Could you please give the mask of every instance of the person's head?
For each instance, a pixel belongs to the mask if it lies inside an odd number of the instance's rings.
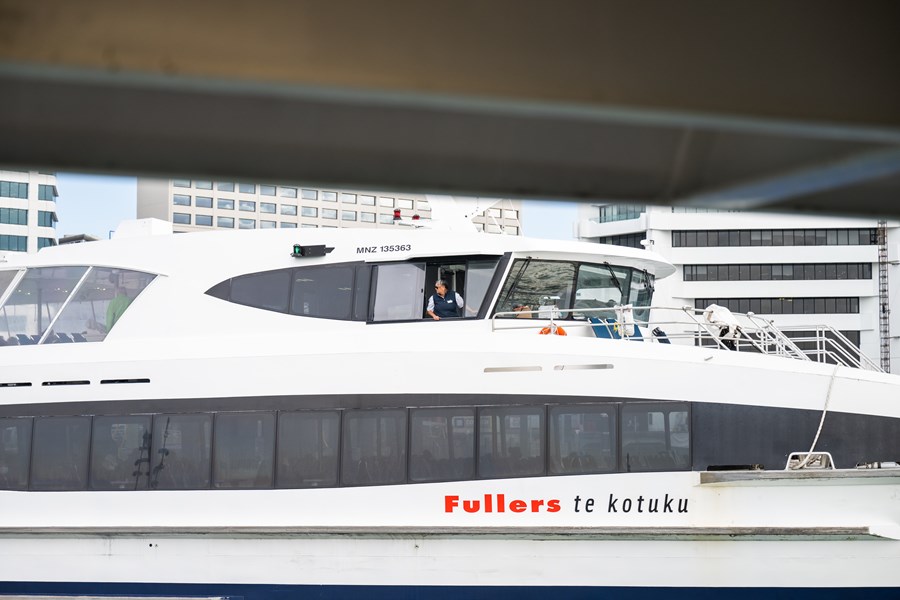
[[[448,283],[444,280],[439,280],[435,282],[435,292],[439,294],[440,296],[444,296],[448,290]]]

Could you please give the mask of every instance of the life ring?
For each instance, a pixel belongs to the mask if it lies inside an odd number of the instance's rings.
[[[567,334],[563,328],[558,326],[551,326],[545,327],[540,330],[539,334],[541,335],[556,334],[554,335],[566,336]]]

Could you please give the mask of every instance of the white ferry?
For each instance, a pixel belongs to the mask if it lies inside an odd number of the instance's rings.
[[[33,256],[5,255],[0,271],[0,596],[308,598],[740,598],[900,598],[900,401],[900,378],[881,372],[847,345],[815,346],[812,356],[762,318],[710,310],[651,308],[654,281],[675,271],[654,253],[621,247],[399,228],[392,230],[266,230],[137,237],[45,249]],[[429,299],[438,301],[440,320],[428,315]],[[445,295],[434,298],[435,281],[446,281]]]

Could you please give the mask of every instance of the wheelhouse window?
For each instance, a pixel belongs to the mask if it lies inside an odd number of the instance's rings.
[[[355,268],[350,265],[331,265],[320,267],[307,267],[294,270],[291,298],[291,314],[333,319],[350,320],[352,315]]]
[[[503,312],[513,311],[516,307],[525,306],[528,310],[535,311],[529,315],[533,318],[558,318],[565,315],[559,311],[571,309],[571,294],[575,284],[576,269],[574,263],[568,262],[518,259],[514,263],[500,296],[498,311]]]
[[[421,319],[423,315],[423,294],[425,287],[425,269],[423,264],[399,263],[379,265],[375,268],[377,280],[373,319],[377,321],[395,321]]]
[[[51,325],[65,302],[87,272],[88,267],[80,266],[70,267],[51,267],[28,269],[7,298],[0,310],[0,329],[7,340],[19,345],[29,345],[38,343],[44,333]]]

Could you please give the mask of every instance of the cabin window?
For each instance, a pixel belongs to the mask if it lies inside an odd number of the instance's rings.
[[[361,410],[347,411],[344,416],[342,467],[342,484],[347,485],[378,485],[402,483],[405,481],[406,468],[406,411],[401,409],[383,409],[381,410]]]
[[[278,312],[287,312],[291,281],[291,270],[287,269],[251,274],[234,278],[231,283],[230,300],[235,303]]]
[[[425,286],[425,269],[423,264],[397,263],[376,266],[376,275],[377,279],[373,315],[374,321],[395,321],[419,319],[423,317],[423,294]]]
[[[0,300],[2,300],[4,293],[18,273],[20,271],[14,270],[8,270],[4,271],[0,271]]]
[[[570,406],[554,407],[550,409],[550,472],[554,474],[569,474],[613,471],[617,469],[615,430],[615,406]]]
[[[412,409],[410,417],[410,480],[416,482],[468,480],[474,476],[475,412],[473,408]]]
[[[291,314],[345,320],[350,319],[353,306],[355,266],[350,265],[328,265],[330,266],[300,268],[293,271],[293,288],[291,296]]]
[[[607,310],[614,306],[628,303],[628,286],[630,269],[618,266],[582,264],[579,269],[576,291],[575,308],[583,311],[575,316],[581,318],[588,317],[615,318],[615,311]],[[596,311],[583,309],[601,309]]]
[[[496,408],[484,408],[479,411],[479,449],[478,472],[480,477],[498,478],[527,476],[541,474],[544,469],[544,409],[540,407],[500,407]]]
[[[0,423],[0,489],[15,490],[22,490],[27,488],[28,482],[28,473],[31,449],[32,418],[1,418]]]
[[[154,489],[193,489],[208,488],[210,483],[210,466],[212,423],[212,414],[163,414],[155,416],[153,426],[150,478],[150,487]]]
[[[8,339],[16,338],[19,345],[37,344],[44,332],[51,324],[57,313],[86,272],[88,267],[52,267],[28,269],[6,300],[0,312],[0,331],[4,332]]]
[[[340,413],[336,411],[306,411],[302,412],[283,412],[278,415],[277,484],[279,488],[307,488],[336,486],[338,481],[338,457],[340,430]]]
[[[500,296],[500,300],[497,308],[497,312],[511,312],[517,307],[525,307],[533,313],[522,313],[532,318],[564,318],[566,314],[560,312],[571,308],[571,299],[576,273],[575,264],[570,262],[518,259],[514,263]]]
[[[52,331],[44,343],[56,343],[74,341],[102,341],[118,322],[129,308],[134,300],[149,284],[156,277],[151,274],[130,270],[92,267],[84,281],[54,323]]]
[[[626,471],[660,471],[690,468],[690,435],[689,426],[690,422],[687,405],[679,404],[675,405],[641,404],[625,404],[622,409],[621,437],[622,441],[622,469]]]
[[[147,488],[150,460],[151,418],[148,414],[134,416],[97,416],[93,418],[90,488],[97,490],[138,490]]]
[[[91,417],[80,416],[76,417],[43,417],[35,419],[33,438],[31,476],[31,490],[83,490],[87,487],[88,460],[91,426]]]
[[[215,439],[213,457],[213,485],[217,488],[263,488],[272,487],[274,475],[273,466],[275,435],[275,413],[248,412],[250,413],[217,413],[215,424]]]

